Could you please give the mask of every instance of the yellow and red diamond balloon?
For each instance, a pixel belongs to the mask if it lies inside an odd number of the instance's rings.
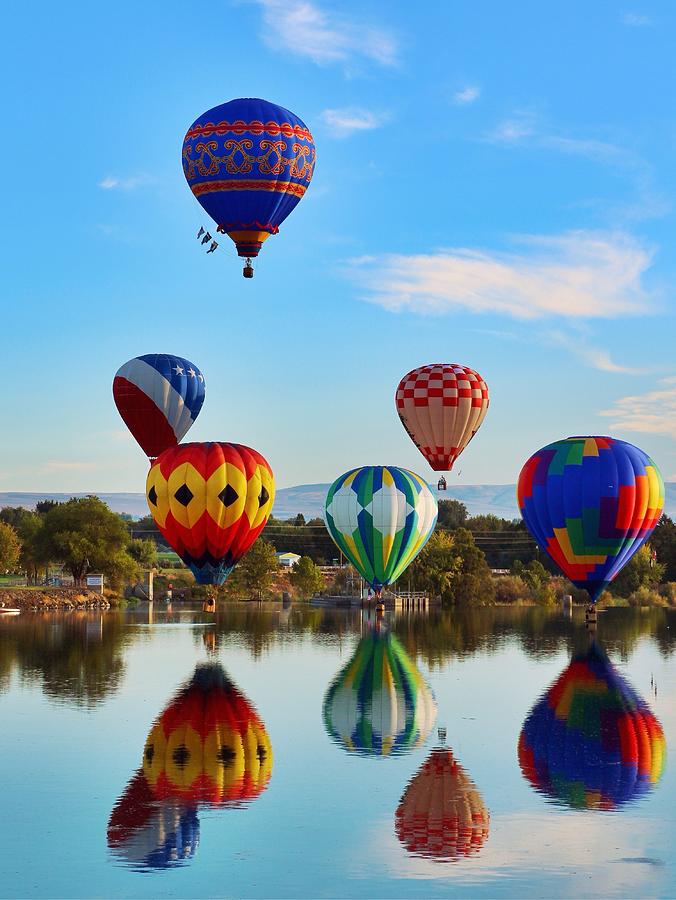
[[[271,743],[263,723],[249,701],[238,689],[219,664],[202,664],[197,667],[191,680],[168,705],[150,731],[144,748],[143,773],[152,792],[160,801],[170,799],[194,806],[200,804],[238,806],[255,798],[266,788],[271,776],[273,760]]]
[[[159,455],[147,476],[146,497],[151,514],[164,538],[192,571],[199,584],[222,584],[238,561],[250,548],[264,527],[272,509],[275,491],[274,476],[268,463],[258,451],[240,444],[208,442],[184,444],[169,448]]]

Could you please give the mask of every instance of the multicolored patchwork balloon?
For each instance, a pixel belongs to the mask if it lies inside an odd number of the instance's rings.
[[[395,397],[397,412],[405,429],[434,471],[450,471],[455,461],[479,429],[487,413],[489,402],[488,387],[479,374],[470,368],[455,363],[419,366],[403,377],[398,386]]]
[[[188,443],[165,450],[156,460],[147,477],[146,494],[148,505],[154,520],[165,539],[191,570],[198,583],[219,585],[223,583],[241,557],[252,545],[263,529],[272,509],[275,491],[274,476],[268,463],[260,453],[242,444],[215,443]]]
[[[525,722],[519,738],[518,757],[523,774],[538,791],[568,806],[585,809],[612,809],[649,791],[660,779],[665,761],[666,745],[661,725],[645,703],[615,669],[604,652],[594,643],[588,652],[575,657],[567,668],[533,708]]]
[[[143,754],[143,773],[154,796],[161,800],[171,799],[193,806],[200,804],[239,806],[257,797],[267,786],[271,776],[273,760],[271,744],[263,723],[250,703],[228,677],[220,665],[211,663],[198,665],[192,679],[166,707],[148,735]]]
[[[541,548],[546,550],[562,571],[576,586],[587,590],[594,602],[634,554],[648,539],[659,520],[664,506],[664,484],[657,466],[650,457],[634,445],[614,438],[587,436],[556,441],[535,453],[522,467],[517,486],[518,504],[525,524]]]
[[[361,575],[377,592],[397,580],[422,549],[434,530],[438,512],[437,502],[423,479],[411,471],[393,466],[368,466],[348,471],[333,482],[328,492],[325,507],[326,524],[332,539]]]
[[[411,855],[441,861],[451,861],[470,856],[480,851],[489,836],[489,813],[475,784],[455,759],[451,750],[440,746],[434,750],[408,785],[396,811],[395,825],[396,835]]]
[[[326,730],[333,740],[348,750],[364,755],[386,756],[404,753],[422,745],[428,737],[436,719],[437,707],[432,693],[421,674],[394,635],[376,630],[372,630],[360,640],[352,658],[330,685],[324,700],[323,715]]]
[[[206,111],[190,127],[184,139],[182,157],[185,177],[196,199],[217,225],[219,232],[227,234],[234,242],[240,257],[257,257],[263,242],[272,234],[277,234],[280,226],[304,195],[312,178],[315,162],[314,140],[306,125],[292,112],[262,99],[246,98],[232,100]]]
[[[166,449],[179,443],[193,424],[203,405],[205,394],[204,376],[194,364],[183,358],[168,354],[147,354],[127,361],[116,373],[113,383],[113,397],[119,413],[134,437],[148,457],[154,459]]]

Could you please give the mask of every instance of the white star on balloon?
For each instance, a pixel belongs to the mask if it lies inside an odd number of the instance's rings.
[[[177,364],[174,368],[175,373],[178,375],[183,375],[184,371],[183,367],[182,367]]]
[[[199,374],[198,372],[197,377],[200,381],[200,382],[204,382],[204,377],[200,372]]]
[[[192,378],[196,377],[196,373],[194,369],[193,368],[189,368],[188,371],[188,375]]]

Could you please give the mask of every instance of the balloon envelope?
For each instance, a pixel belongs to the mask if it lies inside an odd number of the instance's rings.
[[[585,653],[577,656],[532,709],[524,724],[519,738],[518,755],[523,774],[537,790],[567,806],[578,808],[612,809],[649,791],[661,777],[667,748],[661,726],[646,704],[616,670],[604,652],[595,644]]]
[[[154,796],[162,800],[170,799],[188,805],[206,804],[222,806],[240,806],[254,799],[266,788],[271,775],[273,760],[271,744],[265,728],[254,708],[228,677],[219,664],[197,665],[193,678],[166,707],[148,735],[143,753],[143,773]]]
[[[274,500],[274,477],[269,465],[260,453],[243,445],[224,443],[189,443],[165,450],[155,462],[147,476],[146,497],[150,511],[161,533],[175,551],[192,571],[199,584],[222,584],[239,559],[252,545],[267,522]]]
[[[518,480],[517,495],[520,511],[526,526],[541,548],[546,550],[566,576],[578,587],[587,589],[594,601],[650,536],[662,513],[664,505],[664,484],[658,468],[650,457],[632,444],[610,437],[572,437],[549,444],[533,455],[523,466]]]
[[[451,861],[477,853],[487,840],[489,832],[489,813],[475,784],[454,758],[451,750],[443,747],[434,750],[407,787],[395,815],[395,828],[398,837],[410,854],[440,861]]]
[[[434,530],[438,511],[437,502],[425,482],[413,472],[393,466],[366,466],[348,472],[336,479],[328,491],[325,507],[325,519],[330,535],[338,547],[352,563],[363,578],[377,590],[396,581],[422,549]]]
[[[398,386],[395,397],[396,408],[404,428],[428,462],[434,471],[450,471],[457,458],[477,432],[485,417],[489,403],[488,387],[479,374],[468,367],[452,363],[427,365],[416,368],[403,377]]]
[[[166,449],[180,442],[194,422],[204,402],[205,390],[204,377],[197,367],[188,360],[168,354],[147,354],[127,361],[116,373],[113,383],[114,400],[120,414],[135,439],[150,458],[155,458]]]
[[[195,197],[223,234],[227,233],[235,243],[240,256],[255,257],[267,236],[278,233],[279,227],[304,195],[312,177],[315,161],[315,149],[313,139],[306,125],[292,112],[262,99],[244,98],[230,101],[206,111],[190,127],[184,139],[182,157],[185,177]]]
[[[433,695],[419,671],[394,635],[373,630],[361,639],[352,658],[331,684],[325,697],[323,711],[325,727],[331,738],[346,749],[364,755],[383,756],[401,754],[422,745],[428,737],[436,719],[437,709]]]

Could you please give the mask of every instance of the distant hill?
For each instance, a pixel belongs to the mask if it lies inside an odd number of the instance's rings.
[[[464,503],[471,515],[492,513],[506,519],[517,518],[519,514],[516,502],[515,485],[478,485],[456,486],[451,485],[447,492],[438,493],[434,486],[433,491],[441,499],[457,499]],[[308,519],[321,516],[329,484],[320,483],[284,488],[277,490],[273,513],[277,518],[286,519],[301,513]],[[134,517],[147,516],[148,508],[143,493],[99,493],[99,497],[118,513],[127,513]],[[0,492],[0,507],[8,506],[32,508],[41,500],[65,501],[73,497],[84,497],[88,494],[9,492]],[[666,486],[665,513],[676,519],[676,482],[668,482]]]

